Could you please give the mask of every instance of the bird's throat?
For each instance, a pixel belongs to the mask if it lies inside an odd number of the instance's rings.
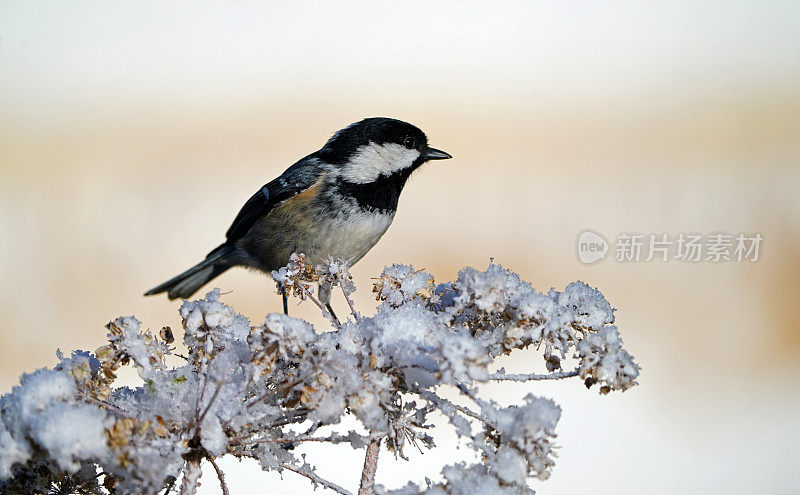
[[[363,209],[385,213],[393,213],[397,208],[400,194],[411,172],[410,170],[402,170],[388,176],[381,176],[373,182],[361,184],[340,180],[337,185],[338,191],[342,196],[353,198],[358,205]]]

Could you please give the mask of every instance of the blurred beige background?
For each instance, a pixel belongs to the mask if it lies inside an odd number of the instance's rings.
[[[213,4],[140,2],[118,4],[4,1],[0,3],[0,389],[8,392],[23,372],[55,363],[54,350],[93,349],[103,343],[105,323],[118,315],[134,314],[150,327],[179,326],[178,303],[140,294],[196,262],[221,241],[230,221],[250,194],[297,159],[319,148],[336,129],[367,116],[390,116],[414,122],[427,132],[432,145],[452,153],[454,160],[429,164],[407,185],[394,226],[355,269],[361,311],[371,312],[370,281],[386,263],[401,262],[428,269],[440,281],[452,280],[463,265],[485,267],[491,256],[544,291],[580,279],[600,288],[615,307],[622,337],[643,368],[640,388],[601,398],[575,381],[532,386],[497,386],[489,392],[510,402],[530,391],[554,397],[565,409],[559,428],[560,457],[550,481],[533,484],[539,493],[726,494],[794,493],[800,481],[795,464],[800,432],[800,305],[800,8],[796,2],[665,2],[658,4],[567,2],[481,4],[410,2],[380,5],[372,2],[317,4],[309,2]],[[588,228],[612,240],[620,233],[763,233],[760,260],[755,263],[617,263],[612,257],[590,267],[577,261],[577,235]],[[256,323],[281,306],[271,281],[257,274],[235,269],[216,280],[227,301]],[[438,466],[460,455],[446,437],[441,451],[396,462],[385,456],[378,479],[391,488],[438,473]],[[229,462],[232,493],[249,493],[279,482],[286,493],[309,493],[307,480],[260,473],[253,465]],[[355,487],[362,457],[333,449],[310,459],[341,484]],[[533,353],[506,364],[515,370],[541,362]],[[302,306],[291,311],[319,323],[314,308]],[[207,474],[203,493],[219,493],[215,478]]]

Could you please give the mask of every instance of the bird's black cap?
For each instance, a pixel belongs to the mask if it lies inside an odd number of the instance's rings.
[[[320,158],[329,163],[345,163],[359,147],[364,146],[372,142],[378,144],[394,143],[419,150],[424,160],[442,159],[451,158],[449,154],[442,151],[429,148],[425,133],[415,126],[409,123],[395,119],[383,117],[373,117],[362,120],[342,129],[333,135],[319,152]]]

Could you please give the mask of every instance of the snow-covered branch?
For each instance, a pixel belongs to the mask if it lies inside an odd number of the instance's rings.
[[[496,381],[515,381],[520,382],[544,380],[557,380],[580,375],[580,370],[555,372],[540,374],[533,373],[513,374],[508,374],[501,370],[490,375],[488,379]]]
[[[525,382],[580,377],[588,387],[597,386],[602,394],[635,386],[640,367],[622,346],[611,306],[600,292],[579,281],[560,291],[538,292],[512,272],[492,263],[485,271],[465,268],[454,282],[436,285],[431,275],[403,264],[387,267],[372,287],[379,304],[372,318],[358,312],[350,296],[355,289],[346,262],[334,259],[322,266],[311,266],[302,255],[294,255],[290,265],[273,274],[282,291],[313,301],[331,321],[331,328],[319,329],[304,321],[281,314],[269,314],[262,325],[254,325],[220,301],[219,289],[181,306],[184,351],[175,352],[173,330],[145,331],[134,317],[120,317],[108,324],[108,343],[93,352],[79,351],[63,356],[56,367],[22,375],[19,385],[0,399],[0,490],[4,493],[156,493],[176,485],[182,493],[194,493],[204,459],[210,462],[224,491],[228,490],[224,475],[215,459],[227,455],[256,459],[264,471],[293,471],[334,492],[351,493],[334,482],[323,478],[293,448],[299,444],[333,443],[366,450],[360,493],[416,494],[421,493],[529,493],[532,478],[546,479],[553,467],[553,441],[561,410],[552,400],[529,394],[516,404],[504,407],[479,393],[481,385],[498,380]],[[439,481],[388,491],[373,480],[381,445],[402,459],[408,443],[419,449],[435,447],[430,415],[442,415],[483,461],[445,466]],[[496,358],[531,347],[542,352],[545,372],[507,374],[495,364]],[[350,318],[338,323],[313,296],[313,286],[340,287],[350,309]],[[115,385],[116,374],[121,366],[133,366],[142,381],[136,389]],[[352,415],[360,424],[361,432],[340,428],[343,417]],[[456,390],[469,405],[458,404],[442,396],[445,390]],[[326,425],[331,432],[320,434],[317,430]]]

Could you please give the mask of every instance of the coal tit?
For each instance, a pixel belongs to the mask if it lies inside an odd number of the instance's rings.
[[[253,268],[269,274],[287,264],[292,253],[304,253],[309,261],[316,264],[330,257],[343,258],[354,264],[374,246],[391,224],[397,208],[400,194],[409,176],[426,161],[452,158],[448,153],[429,147],[426,135],[418,128],[406,122],[388,118],[367,118],[335,133],[321,149],[299,160],[278,177],[260,188],[244,205],[226,233],[226,241],[208,254],[206,259],[177,276],[145,293],[151,295],[166,292],[170,299],[189,297],[211,280],[234,266]],[[330,305],[330,291],[320,286],[319,298],[334,315]],[[284,292],[284,312],[288,311]]]

